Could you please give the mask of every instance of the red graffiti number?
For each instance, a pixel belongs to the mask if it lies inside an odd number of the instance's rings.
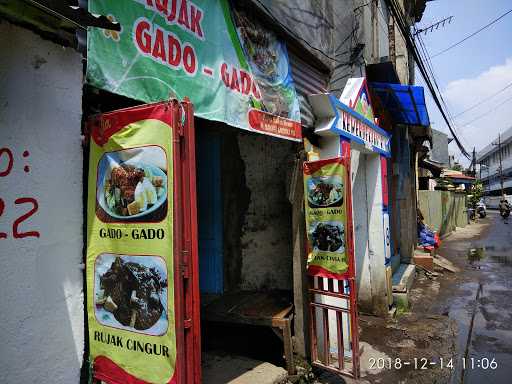
[[[1,217],[4,211],[5,205],[5,204],[3,200],[1,198],[0,200],[0,215]],[[3,232],[0,232],[0,239],[2,239],[7,238],[7,234]]]
[[[13,155],[11,150],[7,148],[1,148],[0,151],[0,160],[4,155],[7,156],[7,165],[5,169],[1,171],[0,172],[0,177],[4,177],[8,175],[11,171],[13,167],[13,162],[14,160]]]
[[[22,223],[28,219],[38,211],[38,203],[36,199],[27,197],[16,198],[14,202],[14,206],[25,204],[31,204],[32,208],[24,214],[16,219],[12,225],[12,234],[15,239],[20,239],[28,237],[34,237],[39,238],[41,234],[37,231],[32,231],[20,232],[19,227]],[[13,153],[10,148],[0,148],[0,177],[5,177],[9,175],[13,169],[14,161]],[[0,198],[0,217],[2,216],[5,210],[5,201]],[[27,150],[23,150],[22,156],[26,162],[31,153]],[[30,172],[30,168],[28,164],[25,164],[23,168],[26,175]],[[8,234],[0,231],[0,239],[4,239],[8,238]]]
[[[18,228],[21,223],[30,217],[37,212],[38,208],[38,202],[33,198],[19,198],[14,201],[16,205],[26,204],[27,203],[32,204],[32,209],[18,218],[13,224],[13,234],[14,238],[36,237],[39,238],[40,236],[39,231],[19,232]]]

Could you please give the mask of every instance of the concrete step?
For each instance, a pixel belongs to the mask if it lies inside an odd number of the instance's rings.
[[[409,291],[413,283],[415,275],[415,271],[416,267],[412,264],[400,264],[398,270],[393,274],[392,279],[392,286],[393,292],[397,292],[404,293]]]

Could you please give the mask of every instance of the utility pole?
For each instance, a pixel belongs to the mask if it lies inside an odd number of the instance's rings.
[[[499,133],[498,141],[499,161],[500,180],[501,188],[501,196],[504,197],[504,188],[503,171],[502,160],[501,141],[501,133]]]
[[[472,165],[472,176],[475,177],[476,177],[476,150],[474,146],[473,150]]]
[[[378,16],[378,8],[379,4],[378,0],[373,0],[371,4],[371,11],[372,33],[372,63],[374,64],[379,62],[379,39]]]
[[[498,144],[492,144],[496,146],[498,146],[499,169],[499,173],[501,189],[501,196],[504,197],[504,184],[503,171],[502,160],[501,141],[501,133],[499,133],[498,140]]]

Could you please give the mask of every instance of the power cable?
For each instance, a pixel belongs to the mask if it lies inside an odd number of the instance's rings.
[[[404,37],[405,41],[410,43],[409,47],[412,46],[412,53],[425,80],[428,88],[435,101],[457,144],[464,155],[469,158],[469,153],[467,152],[459,139],[457,131],[452,116],[438,84],[433,68],[432,64],[426,51],[426,47],[424,48],[424,53],[427,65],[426,66],[416,45],[413,38],[410,34],[407,24],[400,11],[400,17],[399,26],[402,34],[406,33],[407,38]],[[395,1],[393,0],[395,6],[395,10],[399,9]],[[439,95],[440,100],[444,107],[441,106],[437,95]],[[437,94],[436,93],[432,85],[432,80],[437,92]],[[431,73],[429,78],[427,71]],[[461,135],[460,138],[465,141]]]
[[[493,108],[480,115],[472,120],[461,125],[461,127],[463,127],[467,126],[492,112],[493,112],[503,105],[507,103],[508,101],[512,100],[512,97],[505,99],[503,102],[497,105]]]
[[[395,0],[385,0],[388,6],[396,20],[399,28],[409,50],[413,56],[414,60],[417,64],[421,74],[425,81],[434,101],[437,106],[453,137],[457,145],[464,156],[470,159],[470,155],[464,147],[451,124],[447,115],[441,104],[440,97],[436,92],[424,63],[420,55],[417,47],[412,37],[407,23],[398,5]]]
[[[455,43],[443,50],[439,52],[432,56],[430,58],[434,58],[457,46],[472,37],[489,27],[494,24],[507,15],[512,12],[512,8],[500,16],[484,26],[478,30],[467,36],[463,39]]]
[[[434,70],[434,68],[429,55],[428,50],[420,35],[414,32],[414,36],[416,36],[419,42],[419,46],[423,54],[423,59],[426,63],[429,71],[434,83],[436,89],[438,93],[445,108],[451,123],[455,131],[460,136],[461,140],[468,144],[467,140],[465,138],[458,130],[455,123],[454,118],[451,113],[450,109],[447,102],[445,101],[437,80]]]
[[[458,129],[456,125],[454,116],[452,114],[448,104],[444,99],[443,95],[439,86],[434,70],[434,68],[429,56],[428,50],[423,40],[420,35],[415,33],[414,36],[416,36],[418,40],[421,51],[423,52],[424,58],[427,64],[427,68],[431,75],[438,93],[439,93],[442,102],[450,119],[451,124],[452,124],[455,131],[461,139],[467,146],[469,143],[464,136]]]
[[[389,30],[387,29],[390,28],[386,25],[387,28],[385,28],[380,22],[379,24],[379,19],[377,16],[377,23],[381,28],[384,32],[384,33],[388,38],[389,40]],[[384,21],[386,21],[386,17],[383,12],[382,9],[382,7],[380,7],[381,3],[380,2],[377,4],[377,8],[380,13],[381,14]],[[388,16],[388,23],[389,21],[389,14]]]
[[[512,82],[486,98],[485,100],[482,100],[476,103],[470,107],[461,112],[457,113],[459,114],[454,115],[454,118],[456,118],[461,115],[475,108],[488,101],[493,97],[499,94],[512,86]]]
[[[291,36],[302,42],[315,51],[319,52],[323,56],[333,61],[342,65],[347,65],[347,63],[340,61],[334,57],[327,54],[321,49],[312,45],[312,44],[305,39],[299,36],[284,24],[275,16],[273,14],[269,8],[264,4],[263,4],[261,0],[255,0],[260,6],[272,19],[272,20],[282,28]],[[351,37],[351,33],[346,40]],[[365,4],[361,6],[368,5]]]

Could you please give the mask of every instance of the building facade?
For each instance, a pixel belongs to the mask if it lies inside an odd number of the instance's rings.
[[[480,166],[479,173],[479,177],[483,184],[485,192],[487,196],[502,196],[502,186],[504,195],[512,195],[512,127],[505,131],[498,137],[494,138],[487,146],[478,153],[476,161]]]
[[[248,86],[248,66],[235,68],[219,65],[223,88],[202,87],[205,96],[196,101],[221,100],[224,91],[256,96],[255,106],[267,105],[256,121],[259,129],[242,129],[236,124],[198,112],[195,117],[196,138],[194,171],[197,176],[197,264],[189,285],[193,292],[187,308],[195,316],[181,319],[180,336],[194,329],[193,341],[177,351],[179,363],[184,366],[179,384],[201,382],[201,330],[204,344],[216,338],[224,339],[230,332],[212,331],[205,324],[227,319],[226,310],[245,306],[225,304],[242,298],[246,304],[261,304],[243,313],[259,314],[265,303],[280,304],[282,319],[277,328],[285,343],[280,345],[289,360],[295,353],[311,359],[313,339],[327,341],[326,331],[311,326],[310,300],[315,294],[307,289],[335,289],[340,298],[319,303],[347,310],[347,294],[358,292],[359,310],[385,317],[392,305],[391,276],[401,263],[409,263],[416,240],[416,168],[419,144],[429,135],[426,121],[405,122],[397,118],[377,91],[377,83],[391,83],[408,87],[414,83],[414,63],[385,0],[323,1],[238,1],[236,10],[218,7],[216,16],[235,25],[230,35],[219,27],[218,34],[237,42],[236,30],[257,41],[273,41],[285,51],[300,108],[300,117],[279,127],[282,131],[298,128],[285,138],[274,130],[269,117],[277,121],[288,112],[277,99],[258,100],[258,89]],[[119,27],[113,14],[124,11],[115,0],[100,19],[52,1],[39,1],[42,5],[0,4],[2,34],[11,38],[1,43],[4,54],[0,60],[0,96],[1,174],[7,184],[0,201],[7,226],[0,231],[1,291],[12,292],[0,301],[1,336],[5,346],[0,352],[1,383],[40,381],[60,383],[87,382],[96,371],[89,351],[96,335],[88,333],[88,323],[97,320],[86,308],[101,305],[86,283],[93,272],[86,267],[87,209],[97,197],[88,193],[90,134],[85,121],[98,114],[145,104],[145,96],[130,97],[117,82],[99,72],[84,71],[95,59],[88,49],[93,36],[105,47],[119,42],[133,25]],[[301,171],[308,152],[320,159],[341,156],[348,142],[350,155],[356,288],[347,293],[341,280],[326,279],[312,283],[306,273],[307,248]],[[149,18],[131,16],[138,27],[125,43],[138,44],[138,58],[155,57],[167,72],[157,80],[160,87],[167,81],[177,88],[200,71],[211,77],[212,68],[196,67],[190,44],[183,44],[180,55],[189,59],[173,66],[178,54],[167,50],[183,42],[173,34],[188,34],[202,44],[201,11],[215,2],[196,1],[204,7],[196,7],[194,2],[128,2]],[[148,19],[157,18],[163,26],[173,13],[162,4],[181,4],[180,27],[169,21],[165,41],[161,27],[150,28]],[[420,20],[425,1],[399,1],[408,24]],[[338,114],[353,120],[351,127],[341,134],[336,124],[321,132],[322,118],[332,119]],[[332,353],[338,356],[341,347],[359,357],[349,336],[340,344],[332,331]],[[357,325],[341,316],[345,336],[357,333]],[[177,262],[176,277],[190,279],[188,267]],[[193,96],[163,89],[161,99]],[[138,68],[120,57],[112,67]],[[145,77],[147,68],[142,65],[139,76],[121,78],[132,82]],[[142,96],[150,87],[142,82],[134,92]],[[88,1],[92,12],[108,2]],[[331,329],[336,319],[329,313],[325,322]],[[121,49],[101,52],[115,57]],[[229,47],[240,59],[244,52]],[[377,146],[377,140],[386,141],[386,148]],[[295,370],[288,359],[288,372]],[[173,77],[179,69],[184,76]],[[222,23],[211,23],[212,30]]]

